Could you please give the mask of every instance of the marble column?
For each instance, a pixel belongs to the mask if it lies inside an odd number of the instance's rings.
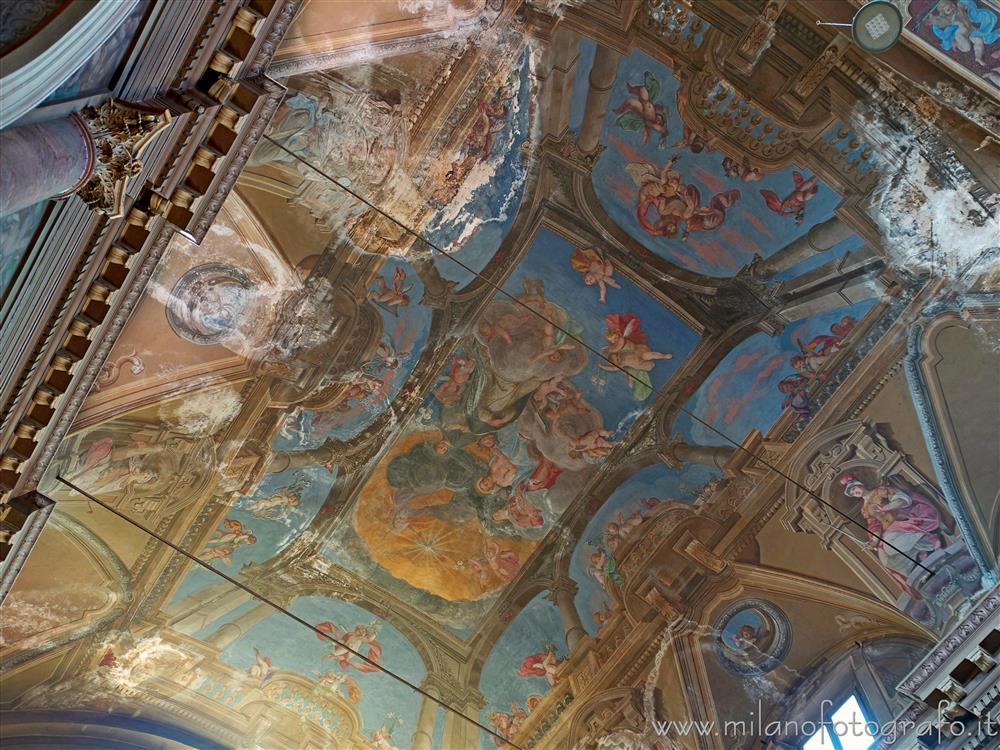
[[[759,268],[762,275],[771,276],[781,272],[816,254],[829,250],[837,244],[851,236],[853,230],[836,215],[829,219],[813,226],[802,236],[792,241],[762,262]]]
[[[550,588],[548,598],[556,603],[559,613],[564,632],[568,650],[572,653],[581,640],[588,635],[583,626],[580,615],[575,603],[575,595],[578,589],[577,584],[570,578],[563,576],[556,580]]]
[[[608,108],[612,90],[617,73],[617,68],[621,55],[612,49],[599,45],[596,50],[594,61],[590,72],[589,83],[584,115],[577,141],[578,149],[585,154],[590,154],[597,148],[602,127]]]
[[[722,469],[736,450],[735,446],[711,446],[695,445],[684,443],[677,443],[672,448],[672,455],[679,464],[701,464]]]
[[[411,738],[410,747],[414,750],[432,750],[433,734],[439,706],[437,702],[425,695],[422,699],[417,718],[416,728]],[[436,697],[436,691],[431,687],[424,685],[423,687],[426,692]]]
[[[544,135],[561,136],[568,124],[579,51],[580,35],[561,24],[557,29],[549,46],[544,73],[546,77],[543,88],[544,106],[542,113],[542,130]]]
[[[79,189],[89,180],[95,165],[95,144],[83,120],[77,114],[59,119],[0,130],[0,216],[8,215],[45,199],[64,197]]]
[[[245,634],[257,623],[276,611],[273,607],[263,602],[259,603],[237,618],[230,622],[225,623],[205,639],[206,644],[222,650]]]
[[[205,590],[205,597],[196,608],[185,608],[171,625],[174,630],[187,634],[192,634],[200,630],[250,601],[254,598],[247,592],[234,586],[228,582],[221,582],[225,584],[225,589],[219,594],[215,594],[211,587]]]
[[[481,711],[486,702],[485,697],[477,690],[469,689],[464,702],[455,697],[455,701],[448,701],[451,705],[464,715],[460,716],[449,710],[445,714],[443,737],[443,748],[472,748],[479,747],[482,730],[467,718],[479,720]]]

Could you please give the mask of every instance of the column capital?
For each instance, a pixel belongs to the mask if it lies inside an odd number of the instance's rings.
[[[125,186],[128,178],[137,176],[142,168],[141,153],[154,137],[170,124],[171,118],[168,111],[116,100],[110,98],[98,107],[86,106],[76,116],[93,144],[94,165],[89,179],[76,191],[88,206],[114,219],[124,214]]]

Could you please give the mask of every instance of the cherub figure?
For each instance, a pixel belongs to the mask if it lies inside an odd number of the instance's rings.
[[[607,603],[604,603],[601,609],[593,612],[593,618],[595,623],[600,627],[611,619],[614,614],[610,607]]]
[[[633,396],[637,401],[645,400],[653,391],[652,383],[649,373],[653,370],[656,360],[671,359],[673,354],[653,351],[648,344],[648,339],[640,327],[640,318],[632,313],[621,313],[605,315],[606,327],[605,337],[607,344],[602,351],[611,364],[599,363],[601,369],[612,371],[623,369],[628,373]]]
[[[358,624],[351,630],[342,632],[335,624],[329,621],[325,621],[318,624],[315,628],[340,642],[335,642],[317,633],[317,637],[329,643],[330,651],[324,658],[336,660],[342,669],[352,668],[365,673],[378,671],[382,647],[376,638],[379,625],[376,620],[367,625]],[[356,654],[363,654],[367,659],[360,659]]]
[[[559,669],[566,660],[557,657],[555,645],[549,644],[540,652],[526,656],[516,674],[524,678],[536,676],[544,677],[551,687],[555,684],[557,674]]]
[[[608,455],[615,445],[612,441],[608,440],[614,433],[610,430],[594,429],[571,440],[570,457],[581,455],[596,459]]]
[[[342,688],[348,701],[348,702],[355,706],[360,700],[361,696],[361,692],[360,688],[356,682],[343,672],[332,670],[318,675],[318,684],[329,688],[335,691]]]
[[[278,488],[269,496],[252,501],[247,505],[246,510],[256,518],[271,520],[277,520],[287,515],[291,508],[297,507],[301,501],[301,494],[310,484],[308,480],[300,479],[292,484]]]
[[[706,138],[693,130],[685,123],[683,127],[683,132],[682,139],[671,146],[676,149],[687,147],[692,153],[697,154],[703,151],[713,151],[718,143],[718,139],[714,136]],[[683,113],[687,106],[687,97],[682,89],[678,89],[676,96],[676,105],[679,113]]]
[[[612,111],[619,116],[616,121],[617,125],[624,130],[643,133],[642,140],[643,145],[647,144],[651,132],[658,133],[660,137],[658,148],[664,148],[667,134],[666,116],[664,105],[653,102],[659,95],[661,87],[659,82],[650,72],[646,70],[642,84],[627,84],[627,88],[631,96],[626,98],[620,106]]]
[[[615,559],[603,546],[599,546],[590,556],[590,573],[606,591],[611,591],[612,585],[619,586],[624,582]]]
[[[461,355],[457,355],[451,360],[448,378],[435,389],[434,394],[438,401],[445,406],[451,406],[458,402],[468,381],[476,367],[475,359]]]
[[[405,286],[406,272],[400,265],[394,272],[391,287],[382,276],[376,277],[377,288],[369,291],[368,298],[376,302],[391,308],[399,306],[405,307],[410,304],[409,292],[413,290],[413,285]]]
[[[254,646],[255,658],[255,662],[245,671],[252,679],[256,680],[258,688],[263,688],[269,680],[273,677],[274,671],[272,667],[272,661],[269,657],[262,655],[258,648]]]
[[[738,178],[745,182],[752,182],[761,180],[764,176],[761,170],[757,167],[751,165],[745,157],[741,163],[730,157],[725,157],[722,162],[723,169],[727,176],[734,178]]]
[[[492,515],[493,520],[497,522],[507,521],[519,528],[537,528],[544,525],[544,520],[540,508],[532,504],[525,496],[525,484],[520,482],[508,498],[507,505],[495,511]]]
[[[578,248],[573,250],[570,258],[571,268],[582,275],[584,283],[589,286],[597,285],[599,289],[599,302],[604,304],[606,300],[607,286],[620,289],[620,285],[613,277],[614,270],[613,265],[594,248]]]
[[[627,164],[625,169],[639,187],[636,209],[636,219],[642,229],[652,236],[676,237],[679,233],[682,240],[692,231],[714,231],[725,223],[727,210],[740,198],[740,191],[735,189],[716,194],[710,200],[708,206],[701,206],[701,194],[696,186],[684,183],[679,171],[672,169],[678,159],[675,155],[660,168],[646,162],[635,162]],[[655,219],[650,216],[653,210],[659,215]]]
[[[615,520],[608,522],[604,535],[604,541],[607,546],[613,553],[634,529],[639,527],[646,520],[639,509],[628,516],[625,516],[624,512],[619,512]]]
[[[764,189],[760,191],[769,209],[782,216],[794,216],[794,222],[798,225],[803,224],[805,213],[805,204],[817,195],[819,190],[818,181],[818,176],[814,176],[807,179],[797,171],[793,171],[792,176],[794,183],[794,188],[783,200],[771,190]]]
[[[927,20],[931,25],[931,29],[945,51],[950,51],[954,48],[964,53],[971,53],[978,64],[986,66],[985,57],[986,45],[992,44],[1000,38],[1000,29],[997,24],[998,18],[995,12],[985,7],[981,8],[972,0],[941,0],[927,16]]]
[[[225,546],[239,547],[245,544],[255,544],[257,540],[250,529],[243,526],[240,520],[225,518],[206,543],[206,547]]]
[[[391,743],[393,733],[403,724],[402,720],[396,714],[388,714],[387,719],[378,729],[374,730],[370,733],[370,739],[373,746],[378,750],[398,750],[396,746]]]
[[[232,565],[231,556],[235,550],[234,546],[222,545],[206,548],[199,557],[203,562],[209,562],[217,559],[222,561],[227,565]]]

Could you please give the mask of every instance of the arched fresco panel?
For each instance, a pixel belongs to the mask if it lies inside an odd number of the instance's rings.
[[[570,575],[578,586],[575,602],[585,628],[591,634],[596,634],[612,614],[616,603],[615,592],[620,581],[615,555],[619,548],[642,537],[644,525],[671,502],[693,503],[722,473],[709,466],[691,465],[679,471],[658,463],[636,473],[623,482],[592,517],[574,550],[570,565]]]
[[[244,672],[262,688],[281,672],[294,672],[316,682],[316,693],[333,692],[354,706],[360,715],[364,735],[375,744],[377,735],[383,734],[391,746],[406,747],[415,727],[421,699],[420,694],[329,640],[309,632],[280,613],[275,613],[254,626],[242,637],[224,649],[220,658],[226,663]],[[328,597],[310,596],[297,599],[288,609],[412,684],[419,684],[426,671],[416,650],[400,632],[368,611],[346,602]]]
[[[668,67],[637,51],[620,62],[608,112],[602,128],[601,141],[605,148],[593,170],[592,181],[603,208],[624,230],[660,256],[686,269],[712,276],[730,276],[758,255],[766,258],[792,240],[804,235],[812,226],[831,217],[840,199],[815,176],[792,168],[768,173],[728,157],[714,139],[702,137],[686,127],[677,109],[684,96],[680,84]],[[847,239],[824,256],[828,261],[857,242]]]
[[[236,497],[229,511],[201,549],[196,552],[200,559],[229,574],[245,565],[270,560],[301,535],[321,508],[336,477],[336,472],[321,466],[308,466],[265,475],[254,494]],[[199,566],[193,567],[174,595],[175,602],[215,582],[219,578]]]
[[[855,325],[874,304],[873,299],[812,316],[805,320],[787,325],[780,334],[773,336],[757,333],[739,344],[725,357],[687,403],[684,408],[716,429],[711,429],[682,412],[675,421],[675,429],[687,439],[700,444],[729,445],[728,441],[714,430],[720,431],[733,440],[740,441],[754,428],[765,434],[785,408],[794,409],[801,424],[806,424],[814,412],[805,391],[812,381],[823,376],[821,372],[826,360],[850,344],[850,335]]]
[[[514,736],[523,722],[544,696],[559,679],[559,669],[567,656],[567,649],[557,607],[539,594],[513,620],[495,644],[483,668],[479,688],[488,700],[481,713],[481,721],[505,736]],[[480,750],[494,750],[503,743],[480,732]]]
[[[450,163],[443,175],[436,175],[429,201],[438,211],[422,234],[432,243],[460,259],[461,265],[444,257],[437,257],[437,267],[444,278],[464,284],[472,280],[492,257],[509,231],[519,208],[527,175],[527,154],[524,150],[531,131],[530,83],[528,57],[526,52],[518,60],[492,97],[477,99],[472,130],[455,153],[439,159]]]
[[[324,410],[296,409],[289,414],[273,444],[275,450],[299,450],[317,447],[328,439],[350,440],[371,424],[397,395],[409,376],[427,342],[432,314],[431,308],[418,302],[424,294],[424,285],[411,263],[396,258],[386,261],[368,291],[369,299],[379,311],[382,321],[383,336],[373,356],[356,370],[343,376],[349,385],[343,396]]]

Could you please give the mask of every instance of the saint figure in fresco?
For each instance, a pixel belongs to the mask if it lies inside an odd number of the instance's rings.
[[[566,660],[557,657],[555,644],[548,644],[543,651],[527,656],[517,671],[517,676],[525,678],[535,676],[545,678],[550,686],[555,684],[557,674],[559,669]]]
[[[379,624],[376,620],[368,624],[358,624],[350,631],[342,631],[333,622],[325,621],[317,624],[316,628],[340,642],[336,643],[321,635],[316,635],[330,646],[330,651],[324,657],[336,661],[342,669],[353,668],[360,672],[367,673],[379,671],[378,665],[383,648],[377,639]],[[362,654],[367,660],[359,658],[356,654]]]
[[[74,456],[66,472],[67,478],[92,492],[106,492],[127,491],[132,488],[153,485],[160,477],[157,457],[163,447],[150,445],[149,437],[140,433],[132,433],[129,446],[115,447],[115,436],[107,435],[94,439]]]
[[[909,558],[921,561],[944,545],[942,516],[936,505],[923,495],[884,483],[870,489],[854,475],[848,474],[840,478],[846,496],[861,502],[861,511],[869,531],[868,547],[902,588],[915,598],[921,598],[919,594],[906,581],[915,564]]]
[[[799,225],[803,223],[805,215],[805,204],[817,195],[819,190],[818,182],[819,178],[815,175],[807,179],[797,171],[793,171],[792,176],[794,184],[793,190],[782,200],[775,192],[765,189],[759,190],[768,208],[781,216],[793,216],[795,224]]]
[[[624,130],[643,133],[642,142],[643,146],[648,142],[650,134],[654,132],[659,135],[658,147],[663,148],[667,134],[666,115],[665,106],[655,102],[659,95],[661,87],[659,82],[650,71],[645,71],[642,84],[627,84],[627,89],[631,96],[627,97],[620,106],[612,110],[619,116],[615,123]]]
[[[575,248],[570,257],[571,268],[582,275],[584,283],[589,286],[597,285],[599,289],[599,300],[603,305],[606,301],[607,287],[620,288],[619,283],[613,279],[614,266],[594,248]]]
[[[394,525],[404,525],[409,517],[418,514],[431,514],[450,524],[475,516],[475,494],[489,494],[496,486],[497,479],[491,472],[491,466],[475,456],[463,447],[453,445],[443,437],[438,440],[428,440],[417,444],[406,453],[394,457],[387,466],[386,475],[388,482],[395,491]],[[442,489],[450,490],[453,494],[449,502],[414,509],[413,503],[421,497]],[[497,473],[507,468],[500,463]]]
[[[801,374],[792,374],[783,378],[777,385],[779,392],[785,394],[781,407],[782,409],[791,408],[796,413],[799,422],[804,422],[810,419],[812,415],[812,407],[808,392],[808,386],[811,379]]]
[[[940,0],[926,18],[944,51],[957,50],[964,53],[972,53],[976,63],[987,66],[985,58],[986,47],[1000,39],[1000,27],[998,27],[998,14],[986,7],[981,7],[973,0]]]
[[[678,237],[685,240],[690,232],[716,230],[724,224],[727,210],[740,198],[740,191],[735,189],[715,194],[706,206],[701,205],[701,195],[698,188],[684,182],[681,174],[672,168],[678,159],[675,155],[660,168],[646,162],[631,162],[624,167],[639,187],[636,211],[636,218],[642,229],[652,236]]]
[[[620,368],[629,373],[629,385],[636,400],[645,400],[653,391],[650,373],[654,367],[656,360],[671,359],[673,354],[654,351],[650,348],[646,334],[641,330],[641,319],[632,313],[621,313],[605,315],[606,329],[605,333],[606,345],[602,351],[612,364],[598,363],[599,368],[610,371],[616,371]]]

